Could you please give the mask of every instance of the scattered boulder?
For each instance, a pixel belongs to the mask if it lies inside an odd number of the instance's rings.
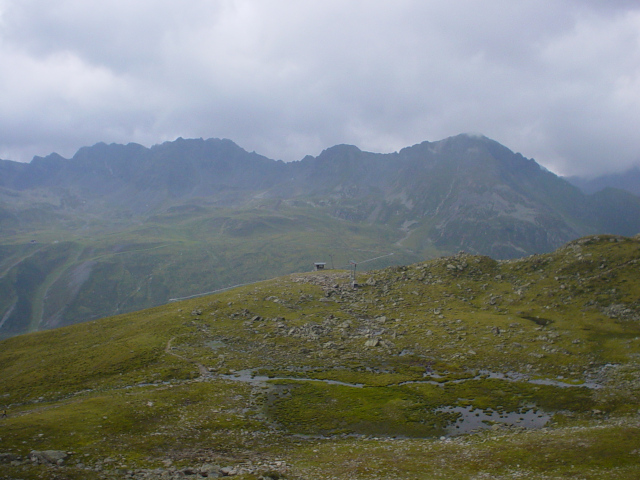
[[[204,464],[199,470],[201,475],[206,477],[209,478],[217,478],[221,476],[222,476],[221,469],[218,465],[208,464]]]
[[[29,458],[32,462],[36,464],[55,465],[62,465],[64,461],[68,456],[66,452],[57,450],[53,450],[37,451],[30,451]]]
[[[223,476],[232,476],[237,474],[237,470],[235,467],[227,466],[228,467],[224,467],[219,471],[221,472]]]
[[[629,305],[621,304],[613,304],[602,309],[603,313],[610,318],[623,320],[630,321],[639,321],[640,317]]]
[[[365,347],[376,347],[380,345],[380,340],[377,338],[373,338],[368,340],[365,342]]]
[[[9,463],[13,461],[17,461],[20,460],[20,456],[10,453],[0,453],[0,463]]]

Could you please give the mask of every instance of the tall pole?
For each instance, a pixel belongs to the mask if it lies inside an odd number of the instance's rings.
[[[353,265],[352,274],[352,286],[355,287],[356,285],[356,273],[357,263],[353,261],[349,262]]]

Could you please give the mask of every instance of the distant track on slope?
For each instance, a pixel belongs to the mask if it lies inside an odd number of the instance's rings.
[[[32,252],[22,257],[17,260],[12,264],[5,268],[3,272],[1,273],[0,274],[0,279],[7,275],[13,268],[27,259],[44,249],[46,245],[44,245]]]
[[[239,284],[223,288],[208,292],[200,293],[189,296],[169,299],[168,301],[171,302],[186,300],[220,292],[238,287],[250,285],[258,283],[265,281],[266,280],[261,280],[242,284]]]
[[[182,356],[177,354],[172,351],[171,342],[177,337],[173,336],[167,343],[165,349],[165,353],[166,353],[187,362],[195,365],[198,369],[201,378],[202,377],[209,376],[209,372],[207,368],[203,365],[195,361]]]

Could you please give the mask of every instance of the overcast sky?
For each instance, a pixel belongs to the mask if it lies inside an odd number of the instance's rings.
[[[561,174],[595,174],[618,171],[640,164],[640,1],[609,0],[188,0],[0,0],[0,158],[23,161],[55,152],[70,158],[80,147],[100,142],[139,143],[148,146],[177,138],[229,138],[244,148],[276,159],[297,160],[339,143],[353,144],[367,151],[390,152],[425,140],[434,141],[463,132],[483,134]]]

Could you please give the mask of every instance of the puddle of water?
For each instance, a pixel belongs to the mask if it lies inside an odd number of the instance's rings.
[[[215,340],[213,341],[204,342],[206,346],[214,351],[215,351],[226,346],[224,342]]]
[[[514,372],[501,373],[484,370],[480,370],[478,374],[472,377],[452,380],[437,380],[444,378],[436,373],[427,375],[430,380],[419,380],[402,382],[398,385],[417,384],[427,384],[443,386],[448,383],[451,384],[456,384],[474,380],[491,379],[497,379],[512,382],[524,382],[533,384],[554,386],[564,388],[579,388],[598,389],[603,386],[594,382],[572,383],[551,379],[532,379],[527,375]]]
[[[495,424],[510,426],[516,426],[531,429],[536,429],[544,427],[552,417],[545,412],[533,408],[519,412],[500,412],[489,409],[487,410],[478,409],[471,406],[465,407],[444,407],[437,410],[438,412],[449,413],[456,413],[460,414],[459,418],[454,423],[447,427],[447,435],[456,435],[468,433],[475,430],[491,428]]]
[[[413,384],[429,384],[443,387],[447,384],[456,384],[474,380],[480,380],[488,378],[493,379],[497,379],[512,382],[524,382],[532,384],[547,385],[565,388],[580,388],[596,389],[601,388],[601,385],[594,382],[575,383],[571,383],[550,379],[531,379],[526,375],[514,372],[500,373],[481,370],[475,376],[466,378],[451,380],[442,380],[446,377],[435,373],[428,374],[428,380],[417,380],[401,382],[397,386]],[[357,384],[325,379],[302,378],[290,377],[271,377],[260,375],[254,375],[255,370],[251,369],[239,371],[231,375],[221,375],[221,377],[230,380],[243,382],[255,385],[263,385],[270,380],[312,381],[317,382],[322,382],[326,384],[362,388],[365,384]],[[224,342],[213,341],[208,344],[219,344],[218,348],[224,346]]]
[[[164,382],[154,383],[150,383],[146,382],[133,385],[128,385],[122,388],[126,389],[129,389],[141,387],[150,387],[148,386],[154,387],[158,387],[167,385],[171,385],[171,381],[162,381]]]
[[[529,376],[515,372],[499,373],[481,370],[476,378],[484,376],[488,378],[501,379],[515,382],[520,381],[534,384],[555,386],[563,388],[582,387],[592,389],[597,389],[602,387],[599,383],[592,382],[572,383],[554,379],[531,379]]]
[[[220,375],[221,378],[234,381],[238,381],[255,385],[266,385],[267,382],[271,380],[286,380],[293,381],[316,382],[320,382],[331,385],[338,385],[359,388],[364,387],[364,384],[356,384],[324,379],[301,378],[287,377],[271,377],[260,375],[254,375],[254,370],[241,370],[243,371],[238,371],[231,375]]]
[[[428,384],[437,386],[444,387],[447,382],[441,381],[440,382],[433,380],[417,380],[415,381],[409,381],[401,382],[397,385],[400,386],[408,385],[413,384]]]
[[[549,385],[556,386],[564,388],[573,387],[582,387],[590,389],[597,389],[602,388],[602,385],[594,382],[586,382],[578,384],[569,383],[556,380],[546,379],[532,379],[527,382],[533,384],[545,385]]]
[[[469,406],[464,407],[443,407],[436,410],[438,412],[459,414],[458,419],[446,428],[447,435],[451,436],[463,434],[478,430],[490,428],[494,425],[516,426],[528,429],[536,429],[544,427],[551,420],[551,415],[539,409],[531,408],[517,412],[501,412],[490,409],[484,410]],[[220,377],[228,380],[242,382],[258,386],[265,386],[272,380],[298,381],[305,382],[320,382],[331,385],[338,385],[359,388],[363,388],[364,384],[354,384],[332,380],[305,378],[283,377],[270,377],[263,375],[255,375],[255,370],[247,369],[228,375],[221,375]],[[525,376],[517,374],[500,374],[488,372],[481,372],[481,374],[470,378],[450,381],[455,383],[484,378],[497,378],[508,381],[528,381],[532,383],[542,382],[545,380],[528,380]],[[433,380],[404,382],[399,385],[414,383],[428,383],[443,386],[446,382],[438,382]],[[549,380],[550,384],[560,386],[563,382]],[[573,387],[586,385],[575,385],[567,383],[561,386]]]

